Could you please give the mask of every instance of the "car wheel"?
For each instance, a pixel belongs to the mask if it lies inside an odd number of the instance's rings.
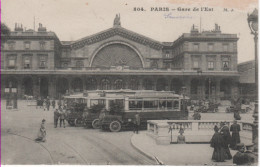
[[[121,129],[121,123],[118,121],[112,121],[110,124],[109,128],[111,132],[119,132]]]
[[[100,127],[99,123],[99,119],[96,119],[92,121],[92,127],[95,129],[99,129]]]

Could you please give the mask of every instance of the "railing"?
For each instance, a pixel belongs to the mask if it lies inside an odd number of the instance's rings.
[[[164,143],[169,144],[171,139],[169,131],[171,130],[175,140],[179,134],[179,132],[180,128],[184,129],[184,134],[187,140],[187,142],[204,143],[208,143],[214,133],[214,128],[216,124],[219,128],[220,126],[220,121],[212,120],[148,120],[147,125],[147,132],[148,136],[149,134],[155,139],[157,144],[160,143],[158,144]],[[252,143],[253,123],[238,121],[239,126],[240,125],[241,129],[240,133],[241,141],[245,143],[246,144],[250,144]],[[229,128],[234,120],[227,120],[226,124]]]

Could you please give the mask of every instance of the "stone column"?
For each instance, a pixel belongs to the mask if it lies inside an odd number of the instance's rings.
[[[48,85],[48,94],[50,98],[56,98],[56,77],[54,76],[50,76],[48,80],[49,80]]]
[[[31,79],[33,79],[33,96],[35,97],[39,97],[40,95],[40,88],[39,79],[41,79],[37,76],[35,76]]]
[[[22,88],[22,78],[18,77],[17,78],[17,96],[18,98],[22,98],[23,93],[24,95]]]

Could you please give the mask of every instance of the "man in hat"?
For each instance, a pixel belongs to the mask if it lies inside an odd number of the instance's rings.
[[[139,113],[137,113],[135,114],[134,123],[134,128],[133,132],[138,134],[140,123],[140,117]]]
[[[59,109],[55,109],[54,114],[54,127],[57,128],[58,120],[60,116],[60,114],[58,110]]]
[[[177,143],[180,144],[185,144],[185,140],[186,142],[185,137],[184,134],[183,136],[184,130],[181,126],[179,132],[180,134],[177,138]]]
[[[239,134],[240,130],[240,126],[241,125],[237,124],[237,120],[234,120],[233,124],[231,125],[230,130],[232,132],[232,136],[230,146],[230,148],[234,149],[238,149],[236,148],[238,143],[240,143],[240,136]]]
[[[229,145],[231,140],[231,137],[229,129],[227,125],[226,126],[226,122],[221,122],[220,125],[221,126],[220,129],[220,133],[222,136],[224,140],[224,149],[226,157],[226,159],[232,159],[232,156],[229,149]]]
[[[217,162],[224,162],[225,158],[224,144],[224,140],[222,135],[219,133],[219,129],[216,124],[214,128],[214,130],[215,132],[210,141],[210,145],[213,149],[214,148],[213,154],[212,156],[212,160],[216,161]]]

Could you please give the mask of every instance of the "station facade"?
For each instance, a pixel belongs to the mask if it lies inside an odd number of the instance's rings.
[[[113,27],[93,35],[74,41],[60,41],[54,32],[49,32],[40,23],[38,31],[30,30],[24,30],[21,26],[16,25],[15,30],[11,32],[9,37],[2,47],[1,54],[1,85],[2,97],[5,97],[9,89],[15,89],[20,99],[25,95],[37,97],[43,97],[58,98],[67,93],[81,92],[85,90],[108,90],[112,89],[117,90],[122,89],[143,90],[174,91],[179,94],[183,92],[183,87],[185,87],[185,94],[189,96],[193,99],[201,99],[224,100],[238,97],[239,74],[237,68],[237,44],[238,38],[236,34],[225,34],[221,32],[220,27],[216,24],[214,30],[200,32],[193,26],[189,33],[183,33],[179,38],[172,42],[160,42],[123,28],[120,22],[120,18],[116,16]]]

